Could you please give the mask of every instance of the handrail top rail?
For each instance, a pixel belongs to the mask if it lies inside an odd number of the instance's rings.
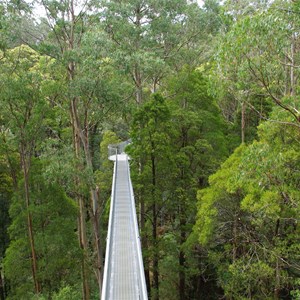
[[[108,156],[111,157],[111,156],[116,154],[121,154],[125,152],[125,150],[126,146],[132,142],[130,138],[129,140],[126,140],[126,141],[114,144],[109,144],[108,147]],[[117,150],[117,153],[116,152]]]

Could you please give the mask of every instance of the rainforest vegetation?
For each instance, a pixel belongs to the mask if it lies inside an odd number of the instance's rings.
[[[0,0],[0,300],[35,300],[99,299],[101,292],[113,165],[107,158],[107,145],[131,139],[127,151],[131,158],[131,172],[134,188],[149,299],[157,300],[236,299],[300,299],[300,84],[300,2],[291,0],[208,0],[204,1],[172,0],[37,0],[33,2],[21,0]]]

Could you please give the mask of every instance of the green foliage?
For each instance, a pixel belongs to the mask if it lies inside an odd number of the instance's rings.
[[[165,100],[159,95],[155,95],[139,109],[135,115],[131,134],[133,143],[129,147],[129,152],[133,160],[132,174],[136,192],[145,202],[146,210],[150,212],[153,204],[157,205],[160,221],[158,227],[163,233],[158,235],[155,247],[159,248],[159,272],[163,278],[165,273],[169,271],[170,279],[161,280],[160,294],[167,299],[172,299],[170,290],[177,289],[175,279],[184,276],[190,285],[199,275],[197,260],[193,258],[192,250],[184,245],[188,236],[191,232],[195,217],[195,200],[197,188],[206,186],[208,176],[214,172],[222,159],[227,154],[226,133],[226,126],[223,122],[218,108],[213,98],[208,95],[207,79],[203,69],[195,70],[184,68],[176,77],[169,79],[167,92],[174,96]],[[144,234],[152,244],[150,237],[152,228],[147,224]],[[144,253],[147,259],[153,259],[153,251],[152,246]],[[190,297],[196,297],[198,291],[190,291]],[[185,260],[179,262],[178,256],[182,252]],[[207,267],[203,266],[203,271]],[[195,246],[196,242],[191,247]]]
[[[82,265],[86,264],[87,283],[91,285],[91,298],[99,298],[92,273],[94,259],[90,196],[91,189],[99,195],[100,230],[105,233],[111,184],[112,164],[107,158],[107,146],[129,137],[129,123],[132,143],[128,148],[138,210],[141,219],[143,252],[152,290],[152,298],[171,299],[268,299],[299,298],[299,220],[300,178],[298,84],[300,58],[299,53],[299,1],[263,1],[259,0],[229,1],[207,0],[201,9],[194,1],[176,0],[152,1],[89,1],[76,8],[74,17],[70,1],[42,1],[49,15],[38,25],[28,14],[30,7],[21,1],[0,4],[0,135],[0,226],[0,259],[4,264],[4,282],[10,286],[8,299],[78,299],[82,297]],[[38,296],[33,290],[28,225],[29,212],[31,216],[37,259],[37,275],[42,291]],[[81,214],[86,224],[87,244],[84,253],[78,244],[78,208],[74,198],[83,204]],[[25,200],[26,174],[29,179],[29,205]],[[245,135],[245,143],[239,147],[241,132]],[[0,299],[5,291],[0,285]]]
[[[222,164],[221,168],[209,178],[210,187],[198,191],[198,216],[196,225],[196,229],[199,235],[199,240],[201,244],[205,245],[213,238],[217,231],[222,230],[222,233],[225,233],[223,227],[222,229],[218,227],[219,222],[222,220],[223,214],[225,218],[227,213],[233,214],[239,203],[235,203],[239,201],[240,187],[237,181],[239,174],[236,173],[240,162],[240,158],[245,148],[243,145],[238,148],[235,151],[226,162]]]
[[[299,173],[294,167],[299,164],[297,152],[299,135],[298,131],[295,127],[267,122],[260,125],[258,133],[259,139],[248,146],[242,145],[234,153],[209,180],[211,186],[198,192],[198,216],[195,228],[201,244],[210,249],[212,261],[218,271],[219,283],[227,296],[236,299],[248,299],[249,297],[273,299],[275,293],[280,293],[297,286],[295,270],[299,263],[296,257],[296,252],[299,247],[297,216],[299,209]],[[274,109],[273,115],[279,118],[278,109]],[[281,117],[290,117],[286,111]],[[220,265],[221,260],[225,262]]]
[[[58,293],[54,294],[53,298],[51,299],[56,300],[69,300],[78,299],[81,297],[81,293],[78,291],[78,287],[77,289],[73,287],[67,285],[62,288],[61,289]]]
[[[77,208],[73,201],[65,195],[64,191],[58,185],[46,183],[40,175],[41,168],[38,160],[33,166],[31,180],[31,195],[32,203],[30,210],[34,216],[33,227],[35,235],[35,243],[37,254],[39,258],[38,264],[39,268],[38,277],[42,284],[44,294],[50,294],[54,291],[58,290],[62,284],[66,283],[75,284],[80,271],[78,267],[81,254],[78,246],[76,233],[74,231],[74,225],[76,221],[77,213]],[[26,215],[24,207],[23,195],[21,191],[14,198],[10,208],[10,216],[13,221],[9,228],[11,242],[6,252],[4,263],[6,277],[10,284],[16,287],[11,294],[11,299],[19,299],[24,295],[29,295],[32,289],[32,285],[30,277],[30,252],[28,234],[26,226]]]
[[[108,158],[108,148],[109,144],[117,144],[121,142],[120,140],[114,132],[108,130],[103,133],[103,135],[102,140],[100,144],[100,155],[101,165],[99,169],[95,173],[96,178],[96,182],[101,192],[100,194],[101,202],[104,203],[109,199],[111,191],[112,178],[113,174],[113,164]]]
[[[12,179],[10,175],[10,169],[8,165],[7,167],[6,160],[6,155],[1,155],[0,158],[0,207],[1,205],[0,214],[0,226],[2,229],[0,232],[0,259],[1,261],[9,242],[9,238],[7,230],[11,220],[10,220],[8,212],[9,210],[10,201],[12,197],[13,191],[13,183]],[[4,152],[1,146],[0,151]]]
[[[297,88],[295,81],[298,71],[295,66],[299,60],[299,55],[294,49],[295,38],[292,36],[297,29],[297,19],[296,14],[289,15],[293,5],[291,1],[251,1],[251,6],[247,5],[248,1],[238,2],[228,1],[226,6],[228,15],[236,19],[227,33],[220,38],[220,42],[217,46],[215,61],[215,68],[210,79],[214,82],[213,93],[217,95],[223,113],[229,121],[235,124],[237,132],[244,131],[246,142],[251,142],[256,136],[256,128],[261,120],[268,119],[273,106],[277,105],[289,112],[295,121],[299,118],[293,102],[286,103],[285,98],[296,93]],[[292,62],[289,66],[286,62],[287,57],[292,57]],[[241,119],[244,110],[244,121]]]
[[[189,3],[185,0],[167,1],[143,1],[131,0],[126,2],[112,1],[102,1],[100,5],[100,16],[104,21],[102,25],[113,45],[110,54],[117,68],[124,76],[125,74],[135,90],[136,102],[139,104],[145,101],[152,89],[155,91],[162,78],[172,72],[172,68],[188,61],[193,64],[197,56],[197,52],[196,47],[191,47],[193,41],[196,43],[201,35],[200,27],[205,25],[201,23],[203,13],[195,3]]]
[[[272,288],[274,288],[273,277],[274,276],[272,268],[268,265],[261,261],[251,263],[251,257],[246,256],[242,259],[236,261],[228,267],[228,272],[221,280],[227,281],[224,284],[225,288],[224,291],[226,296],[236,299],[248,299],[251,297],[264,297],[264,299],[273,299],[272,294]]]

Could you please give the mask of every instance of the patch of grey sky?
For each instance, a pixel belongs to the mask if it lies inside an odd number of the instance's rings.
[[[45,8],[41,5],[36,2],[35,1],[33,12],[36,19],[43,18],[41,17],[46,17],[46,15]],[[198,5],[201,7],[204,5],[204,1],[206,0],[197,0]],[[81,9],[80,7],[79,12]],[[78,2],[80,2],[79,0]]]

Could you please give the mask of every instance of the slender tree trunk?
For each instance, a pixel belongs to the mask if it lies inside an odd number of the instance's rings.
[[[139,64],[135,64],[133,71],[133,78],[135,86],[136,92],[136,103],[139,107],[143,102],[143,86],[142,73]],[[148,249],[148,241],[147,236],[144,235],[145,231],[145,223],[146,225],[145,218],[145,202],[142,191],[139,197],[140,213],[139,217],[140,221],[140,229],[142,233],[142,237],[141,242],[142,249]],[[148,295],[150,295],[151,291],[150,269],[149,264],[149,260],[147,257],[144,261],[144,265],[145,279],[147,287]],[[141,26],[141,21],[142,17],[141,12],[141,8],[140,4],[138,4],[135,11],[136,17],[135,25],[139,29]],[[141,39],[140,35],[136,37],[135,44],[135,49],[137,53],[140,49],[140,45]],[[143,170],[144,162],[141,160],[139,163],[139,173],[141,174]]]
[[[83,300],[90,300],[90,291],[88,271],[87,257],[88,251],[88,247],[86,233],[86,210],[84,200],[78,191],[77,199],[79,206],[78,226],[79,236],[79,241],[80,247],[83,251],[83,255],[81,264],[82,284],[82,290]],[[80,138],[78,132],[77,124],[75,118],[74,112],[76,108],[76,99],[71,99],[70,112],[73,131],[73,138],[75,157],[78,161],[80,154]],[[79,184],[79,179],[76,175],[76,186],[80,185]],[[69,79],[72,79],[73,73],[69,74]],[[72,66],[69,66],[69,71],[73,70]],[[77,172],[80,172],[79,168]]]
[[[33,229],[32,216],[30,212],[30,202],[29,181],[29,167],[26,155],[26,150],[24,146],[25,145],[21,145],[21,154],[20,152],[21,159],[21,163],[23,172],[24,182],[24,189],[26,206],[27,214],[27,223],[29,238],[31,253],[31,262],[33,281],[34,281],[35,293],[38,294],[41,292],[41,287],[37,277],[37,273],[38,269],[36,252],[35,248],[34,235]]]
[[[295,76],[294,72],[295,56],[295,38],[294,33],[291,40],[291,59],[290,66],[291,64],[290,71],[290,95],[293,96],[294,96],[295,90]]]
[[[186,291],[185,262],[186,264],[184,252],[180,249],[179,256],[179,299],[181,300],[185,300]],[[185,201],[180,195],[179,198],[179,207],[180,229],[180,247],[185,243],[186,239],[186,232],[185,230],[186,222],[185,212],[186,208]],[[182,140],[181,144],[181,148],[183,149],[187,146],[188,142],[188,135],[187,131],[185,127],[182,127],[181,130]],[[183,169],[182,169],[180,174],[181,180],[185,180],[185,173]],[[182,104],[182,109],[186,109],[187,105],[187,102],[185,98]]]
[[[181,250],[180,249],[179,256],[179,298],[180,300],[184,300],[186,299],[185,294],[186,287],[185,268],[185,255],[183,251]],[[181,209],[180,215],[181,213],[180,220],[180,246],[181,244],[181,247],[186,240],[186,233],[184,228],[186,224],[186,220],[183,215],[184,213],[185,212]]]
[[[98,197],[96,189],[92,188],[90,190],[92,213],[93,232],[94,238],[94,246],[96,254],[96,276],[98,284],[99,290],[99,295],[101,295],[102,285],[102,272],[103,268],[102,253],[100,242],[98,206]],[[71,118],[73,125],[74,133],[79,141],[75,144],[78,144],[78,148],[80,148],[80,144],[82,144],[84,152],[85,161],[88,168],[93,171],[92,159],[89,147],[89,133],[87,124],[85,124],[85,135],[83,132],[78,115],[77,110],[77,99],[75,96],[71,101]],[[74,80],[75,72],[75,67],[74,63],[69,63],[69,78],[70,82]],[[87,120],[88,116],[86,115],[85,119]]]
[[[235,262],[237,257],[237,252],[238,236],[237,238],[238,232],[238,217],[236,213],[234,214],[233,227],[232,229],[233,233],[233,242],[232,257],[232,261]]]
[[[143,101],[142,84],[141,74],[138,66],[136,66],[135,69],[134,76],[136,88],[136,101],[137,105],[141,105]]]
[[[99,227],[99,220],[98,207],[93,207],[93,213],[92,220],[93,226],[94,240],[94,244],[96,255],[96,275],[98,283],[99,293],[99,294],[101,298],[103,272],[102,273],[103,268],[102,251],[100,236]],[[96,190],[92,189],[91,192],[91,196],[93,203],[97,202],[97,198],[98,199]]]
[[[243,100],[242,104],[241,113],[241,142],[244,143],[245,141],[245,116],[246,106]]]
[[[2,271],[1,265],[0,267],[0,300],[5,300],[5,292],[4,281]]]
[[[136,99],[137,105],[141,105],[143,101],[142,88],[142,74],[140,69],[140,65],[137,63],[134,68],[134,81],[136,88]],[[141,12],[141,8],[140,4],[137,4],[137,6],[135,10],[135,15],[136,19],[135,24],[139,32],[141,27],[141,21],[142,17]],[[138,36],[136,36],[135,43],[135,52],[136,52],[140,51],[141,45],[141,38],[139,33],[138,32]]]
[[[290,74],[289,69],[290,67],[288,65],[288,58],[286,54],[285,59],[285,85],[284,94],[285,96],[289,94],[289,90]]]
[[[281,284],[280,275],[280,265],[279,258],[276,258],[275,276],[275,281],[274,298],[275,300],[279,300],[280,298],[280,282]],[[276,223],[274,235],[275,239],[279,234],[280,222],[279,218]]]
[[[145,234],[146,230],[145,229],[145,203],[143,195],[143,190],[141,190],[138,196],[138,198],[140,206],[140,228],[142,235],[141,241],[142,249],[148,249],[148,240],[146,235]],[[148,257],[144,259],[144,264],[145,280],[146,282],[148,295],[150,295],[151,291],[150,272],[149,265],[149,261]],[[139,175],[143,174],[143,169],[144,163],[141,159],[139,162]]]
[[[152,230],[153,248],[154,246],[153,253],[153,286],[155,290],[155,294],[153,298],[155,300],[159,300],[159,278],[158,263],[159,257],[158,259],[157,238],[157,214],[156,193],[155,194],[156,187],[156,169],[155,158],[153,154],[151,154],[152,172],[152,196],[153,200],[152,211]]]
[[[60,46],[61,54],[64,55],[66,51],[74,51],[76,47],[80,47],[81,39],[83,32],[76,32],[76,25],[81,17],[75,14],[75,1],[71,0],[67,2],[68,7],[67,12],[63,14],[62,18],[68,25],[67,27],[63,27],[63,32],[58,34],[55,32],[57,41]],[[79,207],[78,223],[79,239],[79,243],[84,255],[82,261],[82,292],[84,300],[90,300],[90,294],[89,273],[87,260],[88,250],[88,246],[86,230],[86,225],[87,207],[84,199],[78,191],[77,195],[77,199]],[[78,109],[77,103],[78,99],[74,96],[70,101],[70,114],[73,133],[73,138],[75,158],[79,163],[79,161],[81,150],[81,145],[85,146],[80,120],[77,113]],[[76,65],[74,61],[70,61],[67,67],[68,77],[68,84],[74,82],[76,75]],[[92,189],[91,194],[92,202],[95,203],[94,197],[95,191]],[[80,180],[78,175],[75,181],[76,186],[79,186]],[[93,222],[93,231],[99,227]],[[50,11],[50,9],[45,3],[44,5],[46,10]],[[82,166],[78,166],[77,172],[79,172]],[[102,276],[97,276],[98,281]],[[76,35],[78,39],[74,39]],[[93,217],[92,221],[94,221]]]
[[[276,278],[275,285],[274,294],[274,298],[275,300],[279,300],[280,298],[280,273],[279,260],[277,257],[276,262],[276,269],[275,273]]]
[[[91,187],[90,192],[92,212],[92,218],[91,218],[93,226],[94,244],[94,248],[96,255],[96,276],[98,284],[99,292],[99,297],[101,297],[102,285],[102,280],[103,276],[102,271],[103,270],[102,251],[100,235],[99,228],[99,222],[98,203],[99,201],[97,192],[95,188]],[[87,167],[93,172],[92,158],[89,145],[89,130],[87,121],[88,119],[88,112],[86,109],[85,116],[86,114],[84,127],[85,129],[85,135],[78,125],[78,130],[80,130],[81,138],[84,150],[85,158]],[[78,120],[78,117],[75,118]]]
[[[83,300],[89,300],[90,298],[90,290],[89,281],[87,259],[88,248],[87,245],[86,229],[85,210],[84,200],[80,195],[78,200],[79,206],[78,226],[79,230],[79,238],[80,248],[81,248],[83,252],[83,256],[82,260],[81,265],[82,280]]]

